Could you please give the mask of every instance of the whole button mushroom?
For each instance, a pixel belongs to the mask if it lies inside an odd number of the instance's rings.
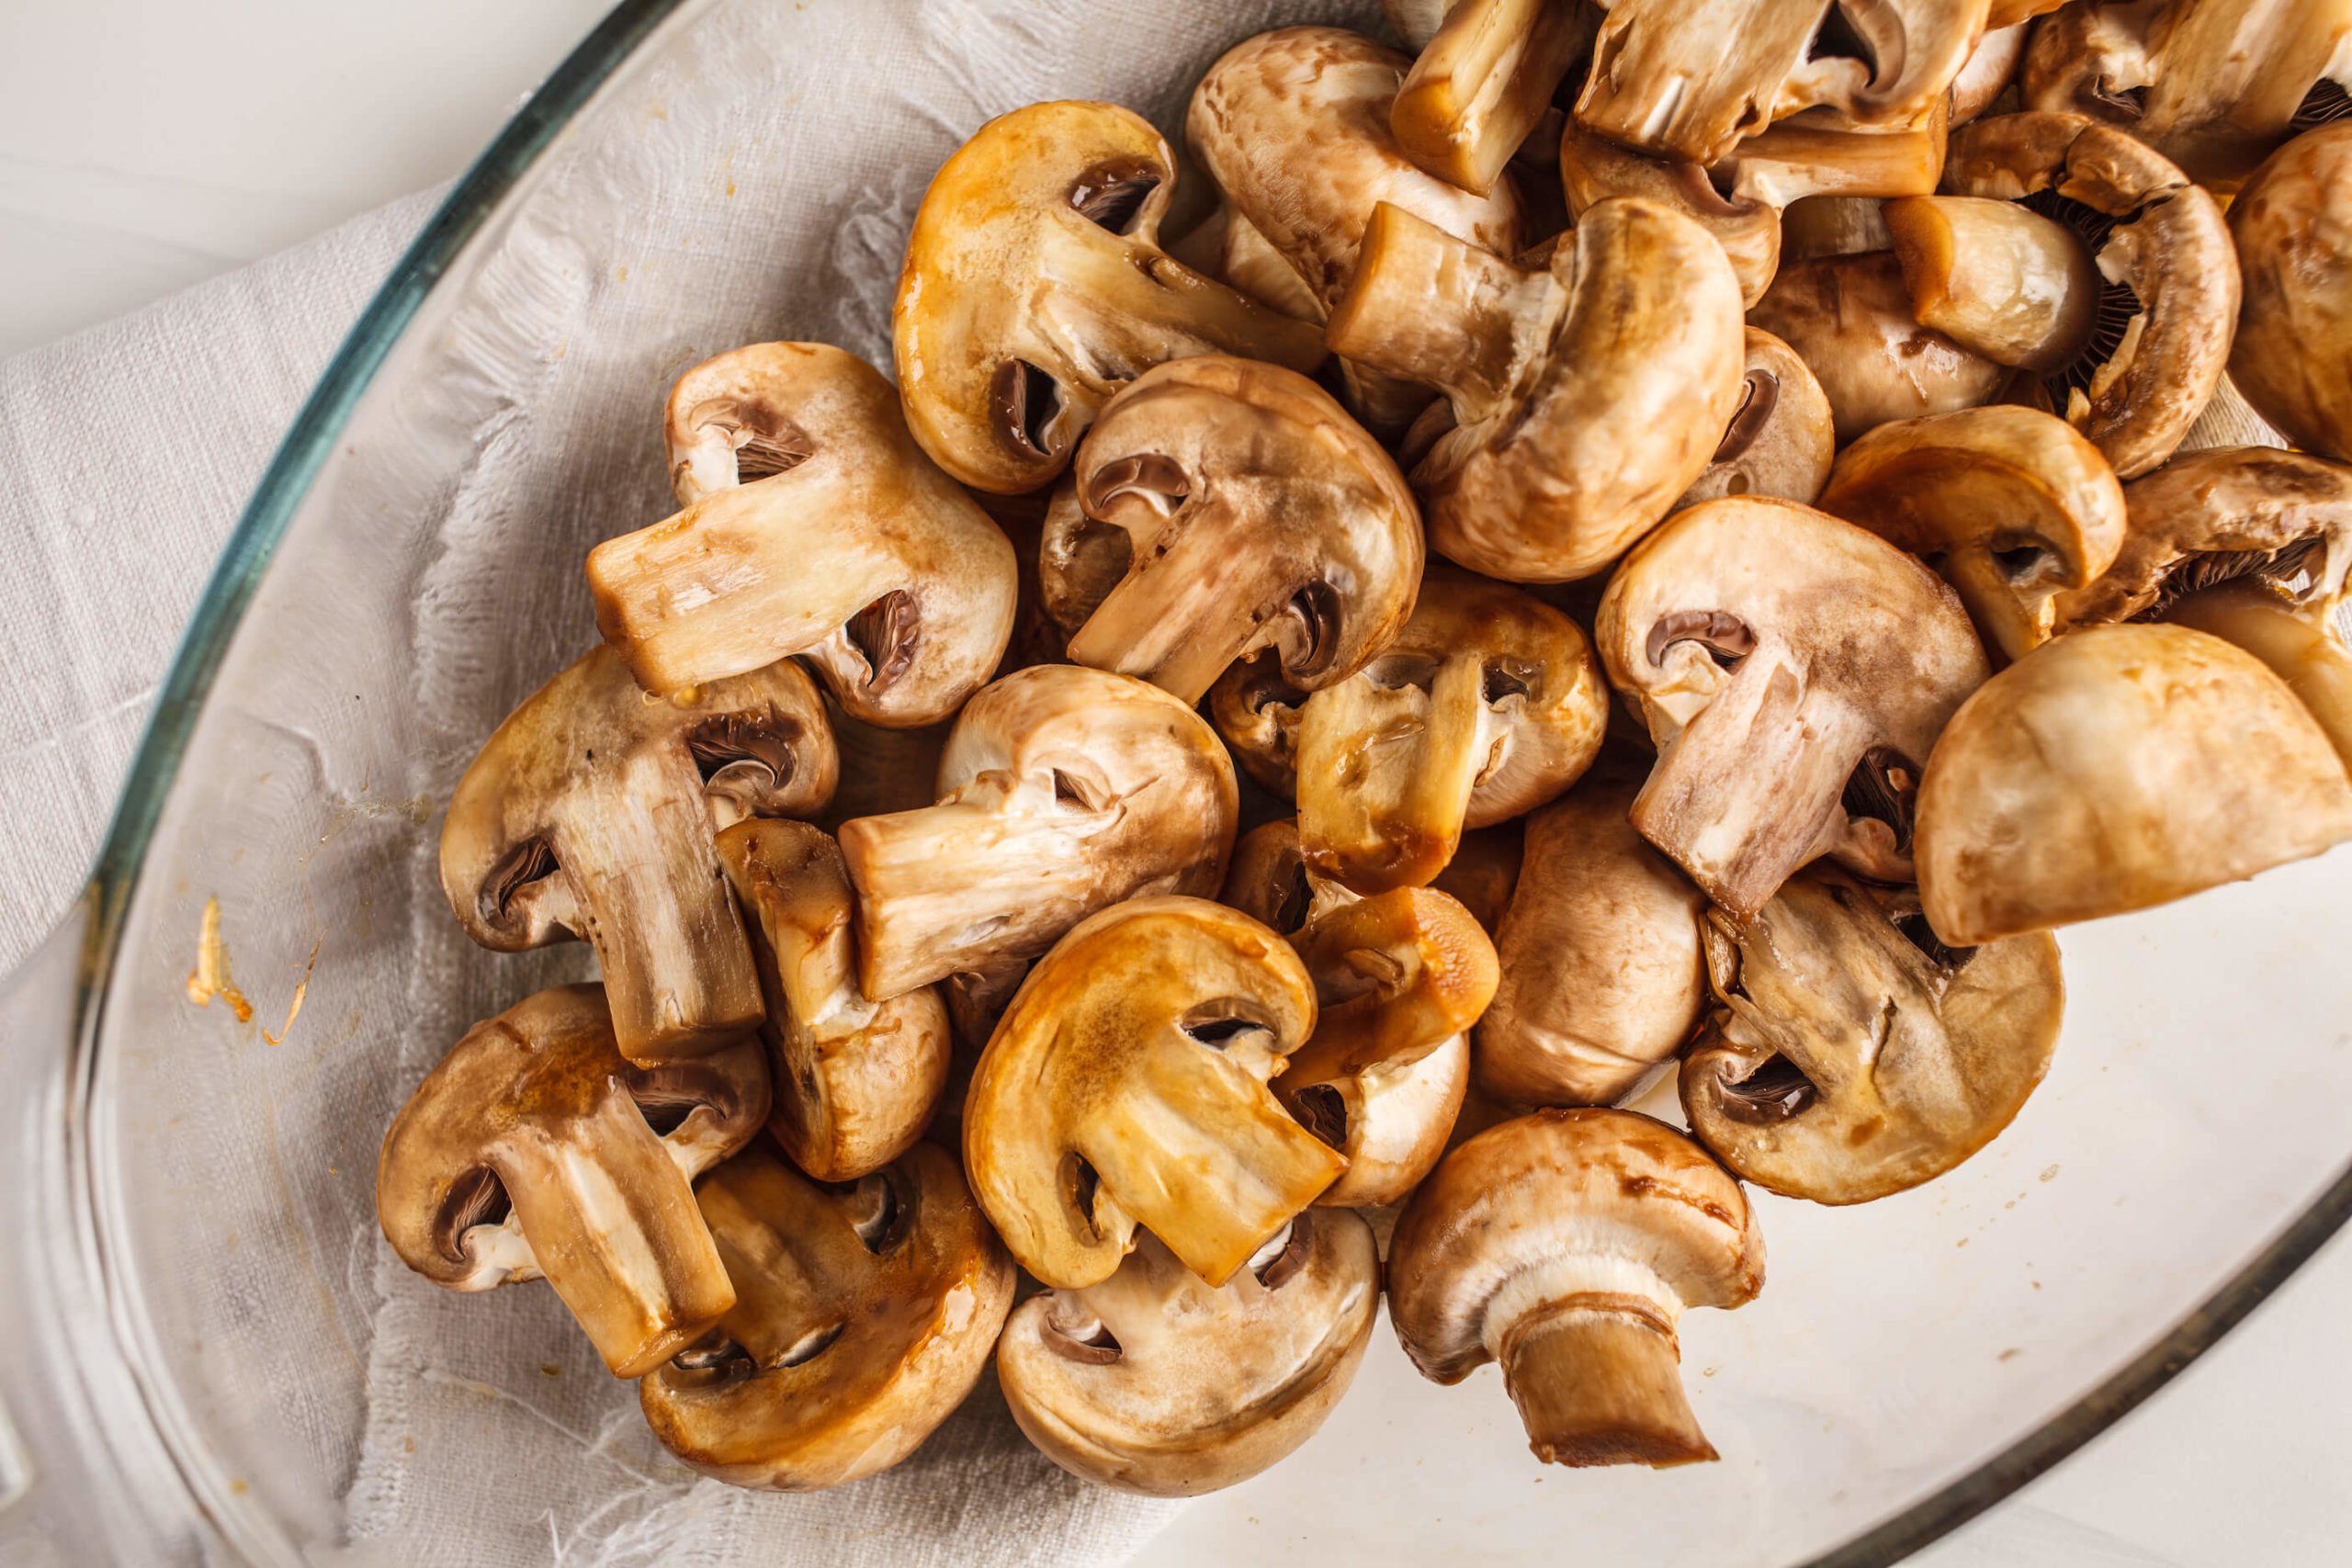
[[[1740,400],[1710,462],[1678,501],[1673,510],[1724,495],[1774,497],[1810,504],[1815,500],[1831,469],[1835,449],[1834,417],[1825,390],[1804,361],[1786,342],[1752,326],[1745,333],[1746,367]]]
[[[928,188],[914,222],[894,309],[896,362],[909,424],[922,447],[959,482],[1008,495],[1042,488],[1063,471],[1093,414],[1121,386],[1155,364],[1200,353],[1225,352],[1268,359],[1301,371],[1314,370],[1323,353],[1315,327],[1288,318],[1187,268],[1161,251],[1157,234],[1172,196],[1176,167],[1167,145],[1145,119],[1114,104],[1068,101],[1030,105],[989,121],[944,165]]]
[[[1954,953],[1936,942],[1900,896],[1872,893],[1840,872],[1815,868],[1791,880],[1748,925],[1736,931],[1718,916],[1710,922],[1723,1005],[1682,1065],[1679,1089],[1693,1134],[1740,1177],[1783,1194],[1837,1205],[1868,1201],[1919,1185],[1960,1165],[2005,1129],[2045,1075],[2059,1032],[2064,996],[2056,941],[2041,931]]]
[[[843,823],[839,840],[856,895],[861,983],[866,997],[883,1000],[957,974],[987,975],[1038,955],[1089,914],[1125,898],[1155,893],[1211,893],[1220,883],[1236,829],[1238,788],[1229,757],[1213,731],[1185,703],[1140,680],[1080,667],[1042,665],[1013,672],[981,691],[959,716],[941,761],[934,806]]]
[[[2162,614],[2166,621],[2216,636],[2255,656],[2280,678],[2309,710],[2348,765],[2352,765],[2352,652],[2332,622],[2315,623],[2305,608],[2267,582],[2256,579],[2233,579],[2191,592],[2171,603]]]
[[[1850,443],[1883,423],[1981,406],[1999,393],[2007,373],[1999,364],[1921,324],[1914,314],[1900,261],[1889,251],[1823,256],[1783,266],[1749,317],[1750,324],[1785,340],[1815,373],[1830,405],[1838,444]]]
[[[1450,8],[1441,26],[1422,47],[1396,93],[1390,123],[1398,147],[1421,168],[1462,189],[1481,193],[1493,189],[1506,165],[1551,107],[1555,91],[1575,63],[1589,53],[1597,28],[1597,13],[1579,0],[1463,0]]]
[[[622,1054],[638,1062],[692,1055],[726,1043],[759,1023],[764,1013],[752,953],[711,843],[715,830],[742,817],[804,815],[820,807],[834,790],[838,761],[816,688],[796,666],[784,662],[667,698],[641,692],[616,651],[603,646],[572,663],[522,704],[492,733],[451,795],[439,850],[440,880],[453,913],[470,939],[497,952],[521,951],[579,937],[596,951]]]
[[[1418,1190],[1396,1224],[1386,1261],[1390,1314],[1405,1352],[1425,1378],[1452,1385],[1488,1360],[1499,1361],[1534,1454],[1544,1462],[1580,1466],[1635,1462],[1658,1467],[1716,1459],[1690,1409],[1680,1378],[1676,1327],[1686,1306],[1736,1307],[1754,1298],[1763,1282],[1764,1247],[1741,1185],[1689,1139],[1651,1118],[1616,1110],[1548,1110],[1499,1123],[1456,1147]]]
[[[1012,545],[968,495],[933,463],[909,434],[895,389],[861,358],[820,344],[766,344],[735,351],[689,370],[672,395],[667,424],[673,479],[684,510],[666,521],[596,546],[586,563],[600,628],[647,691],[666,694],[803,656],[852,717],[894,727],[923,726],[950,716],[994,671],[1012,630],[1017,570]]]
[[[1985,658],[1957,599],[1919,560],[1862,529],[1790,502],[1724,498],[1680,512],[1628,556],[1610,582],[1597,614],[1594,636],[1612,684],[1638,712],[1660,753],[1631,811],[1632,823],[1736,919],[1753,916],[1798,866],[1829,852],[1888,879],[1907,880],[1908,788],[1951,716],[1988,674]]]
[[[1418,509],[1396,465],[1329,395],[1306,378],[1275,366],[1222,356],[1198,356],[1159,367],[1137,378],[1102,409],[1072,467],[1074,505],[1050,510],[1039,556],[1048,603],[1079,624],[1068,645],[1069,661],[1145,679],[1193,705],[1234,660],[1269,649],[1289,682],[1309,690],[1348,678],[1393,638],[1411,612],[1425,558]]]
[[[2249,403],[2296,444],[2330,457],[2352,461],[2352,368],[2347,368],[2342,346],[2352,333],[2352,126],[2338,124],[2307,132],[2271,155],[2239,194],[2230,211],[2230,228],[2245,274],[2243,308],[2229,364],[2232,378]]]
[[[961,1404],[980,1376],[1012,1303],[1016,1270],[975,1205],[949,1152],[921,1143],[849,1189],[820,1186],[755,1145],[709,1174],[696,1192],[705,1221],[741,1296],[710,1335],[639,1382],[639,1405],[655,1436],[690,1468],[738,1486],[792,1492],[820,1490],[874,1475],[905,1460]]]
[[[1275,1464],[1315,1434],[1346,1392],[1368,1344],[1379,1298],[1379,1269],[1372,1230],[1352,1213],[1323,1210],[1302,1214],[1222,1286],[1208,1286],[1148,1234],[1111,1276],[1084,1288],[1056,1290],[1023,1302],[1008,1322],[997,1350],[998,1381],[1022,1432],[1055,1463],[1082,1479],[1121,1490],[1162,1496],[1194,1495],[1234,1484]]]
[[[768,1081],[757,1043],[745,1042],[690,1062],[639,1067],[619,1054],[601,987],[582,984],[541,991],[470,1030],[425,1077],[393,1121],[381,1149],[376,1184],[377,1216],[385,1237],[406,1266],[443,1287],[470,1292],[545,1276],[616,1377],[639,1377],[693,1342],[734,1305],[738,1295],[695,1205],[692,1180],[754,1136],[768,1111]],[[674,1122],[668,1134],[656,1134],[648,1116]]]
[[[1006,1012],[979,1062],[964,1111],[964,1159],[977,1197],[1018,1261],[1048,1286],[1075,1290],[1109,1278],[1145,1225],[1201,1279],[1218,1286],[1345,1171],[1346,1160],[1294,1121],[1265,1087],[1312,1033],[1317,1015],[1314,985],[1296,953],[1275,933],[1242,914],[1196,897],[1147,897],[1117,905],[1080,923],[1036,964]]]

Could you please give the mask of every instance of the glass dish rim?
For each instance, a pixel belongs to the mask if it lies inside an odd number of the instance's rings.
[[[445,198],[377,290],[302,404],[221,551],[178,645],[130,765],[86,887],[85,942],[74,1009],[72,1076],[86,1088],[95,1066],[99,1026],[128,909],[187,744],[230,644],[278,546],[377,372],[447,270],[562,130],[661,25],[695,0],[620,0],[513,116]],[[2304,1210],[2177,1324],[2068,1405],[1960,1476],[1827,1551],[1792,1568],[1888,1568],[1980,1515],[2060,1462],[2164,1387],[2284,1283],[2352,1218],[2352,1164],[2348,1164]],[[96,1115],[93,1099],[79,1096],[83,1116]],[[74,1144],[86,1158],[87,1138]]]

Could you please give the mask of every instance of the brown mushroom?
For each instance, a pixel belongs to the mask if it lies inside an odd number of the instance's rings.
[[[1487,1360],[1498,1360],[1537,1458],[1575,1467],[1631,1462],[1660,1467],[1717,1458],[1700,1429],[1680,1381],[1676,1327],[1686,1306],[1736,1307],[1754,1298],[1763,1282],[1763,1244],[1741,1186],[1690,1140],[1648,1117],[1612,1110],[1547,1110],[1503,1122],[1457,1146],[1414,1195],[1393,1234],[1386,1269],[1391,1317],[1406,1353],[1424,1377],[1451,1385]]]
[[[639,1382],[639,1407],[656,1437],[685,1465],[735,1485],[786,1492],[817,1491],[874,1475],[905,1460],[960,1404],[980,1377],[1012,1304],[1016,1271],[971,1199],[951,1153],[921,1143],[848,1189],[819,1185],[756,1145],[715,1170],[700,1184],[696,1199],[740,1298],[712,1334]]]
[[[1493,937],[1512,897],[1522,860],[1522,824],[1514,821],[1464,832],[1455,853],[1430,886],[1458,900],[1489,935]]]
[[[2352,765],[2352,651],[2331,624],[2316,624],[2303,608],[2271,583],[2258,579],[2233,579],[2199,590],[2171,603],[2162,613],[2165,620],[2215,636],[2255,656],[2284,682],[2311,713],[2348,765]]]
[[[441,885],[460,927],[479,944],[510,953],[580,937],[596,950],[622,1053],[639,1063],[696,1054],[730,1041],[760,1021],[763,1011],[751,950],[711,844],[714,830],[743,816],[802,815],[820,807],[832,792],[838,763],[815,687],[794,664],[781,663],[666,699],[641,693],[616,651],[604,646],[574,662],[517,707],[490,738],[452,793],[439,846]]]
[[[2015,203],[1974,197],[1907,197],[1885,202],[1883,210],[1917,321],[1998,364],[2047,374],[2075,360],[2090,343],[2101,293],[2099,274],[2087,250],[2073,230]]]
[[[2270,157],[2238,194],[2228,220],[2245,277],[2235,350],[2228,358],[2232,378],[2253,408],[2298,445],[2330,457],[2352,461],[2352,375],[2342,348],[2352,333],[2352,125],[2335,124],[2302,134]]]
[[[1790,263],[1891,250],[1895,243],[1884,219],[1885,199],[1860,197],[1813,196],[1791,203],[1781,217],[1781,247],[1784,259]]]
[[[1823,257],[1783,266],[1749,317],[1750,324],[1784,339],[1815,372],[1832,409],[1836,438],[1841,446],[1888,422],[1980,406],[1997,395],[2006,378],[2004,367],[1920,324],[1914,315],[1899,260],[1890,252]]]
[[[545,1276],[616,1377],[639,1377],[694,1341],[734,1304],[738,1295],[695,1205],[692,1180],[752,1138],[768,1111],[768,1080],[756,1043],[746,1041],[693,1061],[639,1067],[618,1052],[602,987],[580,984],[539,992],[470,1030],[420,1084],[387,1131],[377,1172],[377,1216],[385,1237],[406,1266],[445,1288],[471,1292]],[[657,1134],[648,1117],[671,1124]]]
[[[1589,52],[1598,26],[1594,9],[1574,0],[1464,0],[1453,6],[1418,55],[1396,92],[1390,122],[1398,148],[1422,169],[1464,190],[1484,194],[1493,188],[1510,160],[1551,107],[1555,92],[1574,63]]]
[[[1971,122],[1991,107],[2016,78],[2026,50],[2030,29],[2022,21],[2003,25],[1989,25],[1951,85],[1951,124],[1955,127]],[[1998,11],[2004,0],[1995,0],[1995,9]],[[2063,4],[2064,0],[2050,0],[2051,4]]]
[[[1786,342],[1752,326],[1745,331],[1746,366],[1741,399],[1709,463],[1675,504],[1674,510],[1725,495],[1774,497],[1811,504],[1829,475],[1835,450],[1834,419],[1826,392],[1802,357]]]

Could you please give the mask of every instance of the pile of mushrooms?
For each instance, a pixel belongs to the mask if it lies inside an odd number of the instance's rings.
[[[2025,1112],[2061,1034],[2060,927],[2188,897],[2352,838],[2352,659],[2338,615],[2352,571],[2352,7],[2310,0],[1440,0],[1391,6],[1396,40],[1296,26],[1239,42],[1197,85],[1183,126],[1216,199],[1204,230],[1166,236],[1180,162],[1153,125],[1102,102],[1035,104],[981,126],[938,172],[914,220],[894,310],[896,379],[839,346],[762,343],[688,369],[662,415],[676,513],[599,544],[585,563],[601,637],[492,732],[448,798],[440,881],[459,926],[495,951],[584,942],[602,980],[526,995],[450,1046],[389,1130],[377,1186],[386,1239],[428,1281],[471,1292],[543,1277],[682,1461],[737,1485],[797,1491],[846,1483],[904,1460],[994,1368],[1018,1426],[1054,1463],[1101,1484],[1178,1495],[1241,1481],[1307,1441],[1348,1390],[1383,1301],[1411,1364],[1443,1384],[1492,1359],[1542,1461],[1664,1466],[1715,1458],[1678,1363],[1680,1314],[1756,1296],[1770,1203],[1881,1201],[1951,1172]]]

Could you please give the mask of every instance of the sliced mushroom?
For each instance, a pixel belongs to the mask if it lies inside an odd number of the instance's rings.
[[[1837,441],[1846,445],[1883,423],[1979,406],[1995,398],[2007,376],[2002,366],[1924,326],[1913,314],[1901,265],[1891,252],[1822,257],[1782,266],[1769,291],[1750,313],[1750,324],[1784,339],[1815,373],[1832,411]]]
[[[1999,364],[2046,374],[2076,360],[2091,340],[2101,294],[2101,279],[2088,251],[2073,230],[2015,203],[1972,197],[1912,197],[1888,201],[1883,209],[1915,315],[1919,323]]]
[[[972,1201],[951,1153],[921,1144],[850,1188],[826,1188],[755,1145],[713,1171],[697,1189],[700,1210],[741,1297],[710,1337],[640,1381],[639,1405],[656,1438],[690,1468],[739,1486],[789,1492],[817,1491],[874,1475],[905,1460],[962,1402],[980,1377],[1012,1302],[1016,1270]]]
[[[2176,626],[2138,624],[2085,628],[2055,639],[1994,678],[1955,715],[1928,767],[1918,795],[1916,856],[1922,905],[1937,938],[1955,948],[2150,907],[2320,852],[2352,834],[2352,785],[2329,739],[2290,690],[2256,658],[2213,637]]]
[[[1423,1376],[1448,1385],[1496,1359],[1539,1460],[1575,1466],[1636,1462],[1659,1467],[1717,1458],[1692,1415],[1680,1378],[1676,1326],[1686,1306],[1736,1307],[1754,1298],[1763,1282],[1763,1244],[1741,1186],[1690,1140],[1648,1117],[1613,1110],[1548,1110],[1500,1123],[1456,1147],[1415,1194],[1393,1234],[1386,1269],[1391,1316],[1405,1351]]]
[[[1261,1259],[1220,1286],[1205,1284],[1148,1234],[1111,1276],[1083,1288],[1055,1290],[1024,1302],[1007,1325],[997,1353],[998,1379],[1022,1432],[1057,1464],[1088,1482],[1149,1495],[1194,1495],[1236,1483],[1270,1467],[1313,1436],[1348,1389],[1371,1335],[1380,1292],[1374,1235],[1362,1219],[1343,1211],[1317,1211],[1300,1215],[1261,1251]]]
[[[1708,465],[1676,502],[1674,510],[1725,495],[1775,497],[1811,504],[1830,473],[1835,446],[1834,423],[1827,396],[1810,368],[1788,343],[1752,326],[1745,331],[1746,367],[1740,400]]]
[[[1864,530],[1792,502],[1725,498],[1680,512],[1631,554],[1610,582],[1597,615],[1595,637],[1611,683],[1639,713],[1660,753],[1631,811],[1632,823],[1737,919],[1753,915],[1799,865],[1827,852],[1900,878],[1909,818],[1907,786],[1954,710],[1987,676],[1984,656],[1956,597],[1917,559]]]
[[[1030,105],[988,122],[934,176],[916,217],[893,312],[897,367],[909,424],[924,449],[955,479],[980,490],[1013,494],[1043,487],[1062,471],[1096,410],[1129,379],[1162,361],[1206,352],[1233,352],[1312,371],[1323,354],[1315,330],[1189,270],[1161,251],[1157,231],[1171,197],[1176,171],[1170,151],[1145,119],[1112,104],[1068,101]]]
[[[1593,8],[1566,0],[1464,0],[1452,6],[1440,28],[1420,50],[1396,93],[1390,123],[1399,149],[1424,170],[1464,190],[1484,193],[1493,189],[1508,163],[1551,107],[1555,93],[1574,63],[1589,52],[1598,21]]]
[[[2264,580],[2233,579],[2187,594],[2164,609],[2164,619],[2218,637],[2255,656],[2282,680],[2309,710],[2348,765],[2352,765],[2352,651],[2331,625],[2315,624],[2305,609]]]
[[[2015,81],[2028,44],[2029,28],[2021,21],[2005,25],[1990,24],[1951,85],[1951,124],[1955,127],[1969,123],[1987,110]],[[1994,9],[1998,12],[2004,0],[1995,0]],[[2051,5],[2063,4],[2064,0],[2048,0]]]
[[[1145,1225],[1201,1279],[1218,1286],[1346,1170],[1346,1159],[1289,1117],[1266,1086],[1315,1030],[1314,985],[1295,953],[1272,931],[1234,910],[1193,897],[1135,898],[1085,919],[1041,959],[1008,1010],[977,1069],[964,1114],[964,1158],[978,1198],[1017,1260],[1049,1286],[1075,1290],[1109,1278]]]
[[[381,1147],[376,1187],[378,1222],[402,1262],[437,1285],[467,1292],[546,1277],[616,1377],[639,1377],[695,1340],[737,1302],[737,1293],[695,1206],[692,1180],[754,1136],[769,1108],[768,1081],[757,1043],[746,1041],[692,1061],[642,1068],[618,1052],[602,987],[583,984],[541,991],[470,1030],[425,1077],[393,1121]],[[657,1134],[649,1116],[671,1127]]]
[[[616,652],[606,646],[575,661],[517,707],[489,739],[451,795],[438,854],[442,886],[460,927],[476,942],[495,951],[516,952],[577,937],[596,950],[623,1055],[640,1062],[692,1055],[728,1042],[760,1022],[763,1010],[752,953],[711,844],[714,829],[745,816],[804,815],[821,807],[834,789],[838,761],[815,687],[797,667],[785,662],[666,699],[641,693]]]
[[[2298,445],[2328,457],[2352,461],[2352,374],[2342,348],[2352,333],[2352,125],[2338,124],[2306,132],[2270,157],[2239,194],[2230,212],[2230,228],[2245,274],[2243,310],[2237,319],[2236,350],[2228,357],[2232,378],[2254,408]]]
[[[934,806],[843,823],[839,840],[856,893],[861,984],[866,997],[882,1000],[959,973],[983,973],[1038,954],[1091,912],[1125,898],[1161,892],[1207,893],[1218,886],[1235,831],[1238,792],[1230,761],[1214,732],[1184,702],[1133,678],[1071,666],[1033,666],[985,687],[960,715],[941,761]]]

